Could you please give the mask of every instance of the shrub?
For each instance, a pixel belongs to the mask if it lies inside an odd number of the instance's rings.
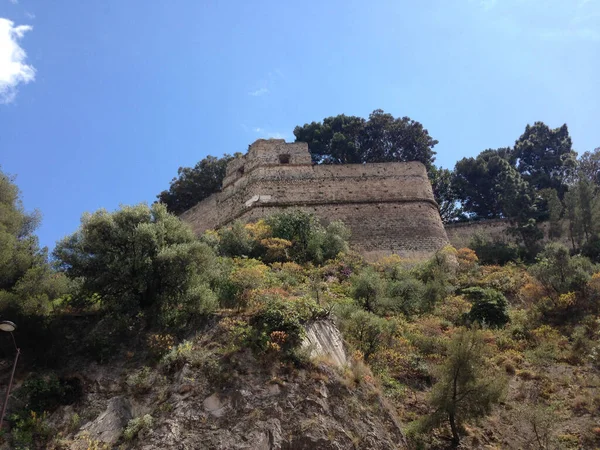
[[[388,308],[395,312],[400,312],[409,317],[424,310],[424,300],[426,292],[426,286],[419,280],[407,274],[404,276],[388,284],[387,288]]]
[[[224,256],[232,257],[247,256],[252,255],[255,249],[255,241],[248,230],[241,221],[235,221],[231,226],[222,228],[218,231],[219,243],[219,252]]]
[[[347,321],[343,325],[345,336],[352,345],[364,355],[364,359],[368,361],[371,356],[380,348],[385,345],[384,335],[390,331],[390,325],[389,321],[367,311],[359,310],[351,314]]]
[[[13,416],[14,425],[11,434],[15,450],[28,450],[34,448],[46,448],[45,445],[52,435],[52,430],[47,421],[47,413],[38,414],[34,411],[28,411],[28,413]]]
[[[497,374],[486,362],[486,345],[483,339],[481,331],[462,329],[454,336],[450,345],[447,360],[438,368],[437,381],[432,390],[429,401],[435,412],[422,424],[426,428],[434,428],[447,421],[451,429],[453,446],[458,447],[463,423],[469,419],[484,416],[490,412],[492,406],[502,398],[505,388],[505,379]]]
[[[227,298],[222,306],[229,306],[246,307],[251,296],[251,292],[266,285],[267,281],[267,275],[269,271],[269,267],[257,260],[253,259],[234,259],[234,265],[228,280]]]
[[[263,352],[274,348],[273,343],[279,346],[278,350],[287,356],[291,356],[294,351],[301,343],[305,333],[303,324],[310,320],[320,317],[324,311],[312,299],[302,298],[283,300],[270,299],[264,303],[250,320],[251,330],[246,336],[247,342],[253,349]],[[283,335],[286,339],[280,339]],[[283,332],[279,334],[273,332]]]
[[[158,307],[176,297],[178,303],[187,301],[194,302],[199,300],[194,291],[200,285],[210,282],[215,261],[215,255],[209,246],[198,241],[190,227],[168,212],[163,204],[141,205],[124,207],[113,213],[102,210],[83,216],[80,229],[57,244],[54,253],[60,267],[70,278],[82,280],[81,290],[88,295],[98,294],[104,306],[110,311],[132,315],[150,307]],[[207,305],[204,309],[208,310],[215,305]]]
[[[152,416],[148,414],[132,419],[129,422],[123,433],[123,436],[126,441],[130,441],[137,437],[139,433],[145,430],[152,428],[154,420]]]
[[[467,272],[473,270],[476,266],[479,259],[475,251],[469,248],[459,248],[456,255],[459,266],[460,271]]]
[[[341,252],[346,252],[348,248],[347,240],[351,237],[348,228],[340,221],[331,222],[326,228],[322,227],[314,215],[297,210],[278,213],[270,216],[265,220],[272,230],[272,236],[292,243],[288,253],[295,262],[303,262],[312,261],[319,264],[326,260],[336,257]]]
[[[516,262],[519,258],[519,248],[514,244],[498,241],[493,241],[491,242],[479,235],[475,235],[470,244],[470,248],[474,250],[480,262],[487,265],[493,264],[498,265],[503,265],[509,262]]]
[[[78,400],[83,393],[81,383],[77,380],[60,379],[56,374],[51,373],[46,375],[38,375],[27,379],[20,388],[17,395],[22,400],[25,407],[25,415],[28,415],[30,410],[40,415],[44,412],[51,412],[61,405],[71,404]]]
[[[546,290],[548,295],[555,295],[570,292],[582,291],[590,278],[591,274],[595,272],[595,267],[587,258],[580,256],[571,256],[568,249],[564,245],[557,243],[549,243],[539,255],[536,262],[529,270],[543,286]]]
[[[493,289],[484,289],[477,287],[463,289],[462,293],[472,302],[472,307],[467,316],[471,321],[489,325],[493,327],[501,327],[508,323],[510,319],[507,311],[508,307],[508,303],[503,294]]]
[[[150,368],[146,366],[141,369],[128,376],[126,380],[126,383],[134,392],[139,394],[148,392],[152,386],[153,382],[152,372]]]
[[[360,273],[352,275],[350,279],[352,288],[351,293],[352,297],[359,302],[363,308],[370,312],[375,311],[384,291],[385,285],[380,275],[371,265],[362,270]]]

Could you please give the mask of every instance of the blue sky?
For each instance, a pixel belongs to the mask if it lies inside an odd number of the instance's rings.
[[[0,164],[5,172],[15,174],[27,209],[40,209],[44,221],[38,231],[42,245],[54,246],[55,241],[77,229],[82,212],[153,200],[169,183],[179,166],[191,166],[205,156],[242,151],[259,137],[282,137],[293,141],[293,126],[341,113],[365,116],[376,108],[420,121],[440,143],[436,147],[438,164],[449,168],[462,156],[472,156],[484,149],[512,145],[527,124],[540,120],[554,127],[568,123],[575,149],[580,153],[600,146],[600,0],[528,0],[316,1],[116,0],[94,1],[0,0]]]

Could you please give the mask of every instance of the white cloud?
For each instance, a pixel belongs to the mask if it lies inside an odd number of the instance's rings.
[[[27,11],[24,13],[27,18],[30,19],[34,19],[36,18],[35,14],[28,11]]]
[[[22,25],[15,27],[13,22],[4,18],[0,18],[0,103],[9,103],[15,98],[18,85],[29,83],[35,79],[35,70],[31,65],[25,64],[26,57],[26,53],[19,45],[19,40],[23,37],[26,32],[32,30],[31,26]]]
[[[16,5],[17,4],[20,2],[17,0],[10,0],[11,3]]]
[[[253,91],[249,92],[248,95],[253,96],[261,96],[268,93],[269,91],[267,88],[263,87]]]
[[[269,138],[282,139],[289,140],[287,139],[291,137],[287,134],[274,131],[270,131],[260,127],[255,127],[251,129],[262,138]]]

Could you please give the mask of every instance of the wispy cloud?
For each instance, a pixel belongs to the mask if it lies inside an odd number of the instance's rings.
[[[19,85],[29,83],[35,79],[35,70],[32,66],[25,63],[27,55],[24,50],[20,47],[19,42],[26,32],[32,30],[31,26],[23,25],[15,27],[13,22],[4,18],[0,18],[0,103],[9,103],[14,100]]]
[[[574,1],[554,0],[466,0],[471,4],[485,11],[493,9],[492,13],[488,14],[488,19],[495,23],[496,28],[507,34],[528,36],[543,40],[562,41],[572,40],[591,41],[600,41],[600,0],[578,0]]]
[[[27,18],[32,20],[36,18],[35,14],[28,11],[24,11],[26,12],[24,13]]]
[[[270,93],[273,87],[276,87],[278,81],[285,78],[283,73],[280,69],[276,68],[266,74],[265,78],[256,83],[255,86],[261,86],[253,91],[248,92],[248,95],[255,97],[263,96]]]
[[[288,141],[293,137],[289,134],[271,130],[260,127],[249,127],[245,124],[241,124],[242,128],[247,132],[251,132],[256,135],[257,138],[267,138],[284,139]]]
[[[258,97],[256,96],[261,96],[267,94],[269,91],[269,89],[265,87],[263,87],[256,90],[249,92],[248,95]]]
[[[12,4],[16,4],[15,5],[19,3],[19,0],[9,0]]]

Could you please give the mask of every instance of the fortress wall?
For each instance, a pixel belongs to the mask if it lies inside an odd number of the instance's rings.
[[[179,216],[181,220],[182,220],[190,225],[196,234],[200,234],[206,230],[217,228],[220,224],[220,218],[218,213],[217,202],[218,194],[213,194]]]
[[[312,165],[307,145],[303,143],[286,144],[283,140],[259,140],[251,145],[247,155],[237,158],[229,163],[222,191],[209,197],[182,215],[182,219],[191,224],[196,233],[226,225],[237,219],[252,221],[288,208],[300,209],[314,214],[323,221],[342,220],[353,232],[352,245],[366,254],[409,253],[430,253],[447,244],[448,240],[441,221],[424,165],[418,162],[341,165]]]
[[[490,219],[473,222],[450,224],[446,224],[446,230],[450,243],[456,248],[469,247],[474,237],[478,235],[489,241],[496,241],[508,243],[517,243],[517,237],[508,232],[511,225],[507,219]],[[568,228],[568,220],[562,220],[561,223],[562,234],[560,238],[549,239],[549,222],[544,222],[537,224],[544,234],[543,242],[557,241],[571,249],[572,243],[569,237]]]
[[[432,204],[425,202],[411,202],[409,203],[382,203],[298,206],[288,207],[315,214],[326,224],[334,220],[341,220],[352,230],[351,245],[358,250],[366,254],[388,254],[395,253],[406,256],[423,253],[431,253],[442,247],[448,243],[444,229],[439,220],[439,214],[437,210]],[[247,223],[287,209],[276,205],[261,205],[250,209],[239,218]]]

